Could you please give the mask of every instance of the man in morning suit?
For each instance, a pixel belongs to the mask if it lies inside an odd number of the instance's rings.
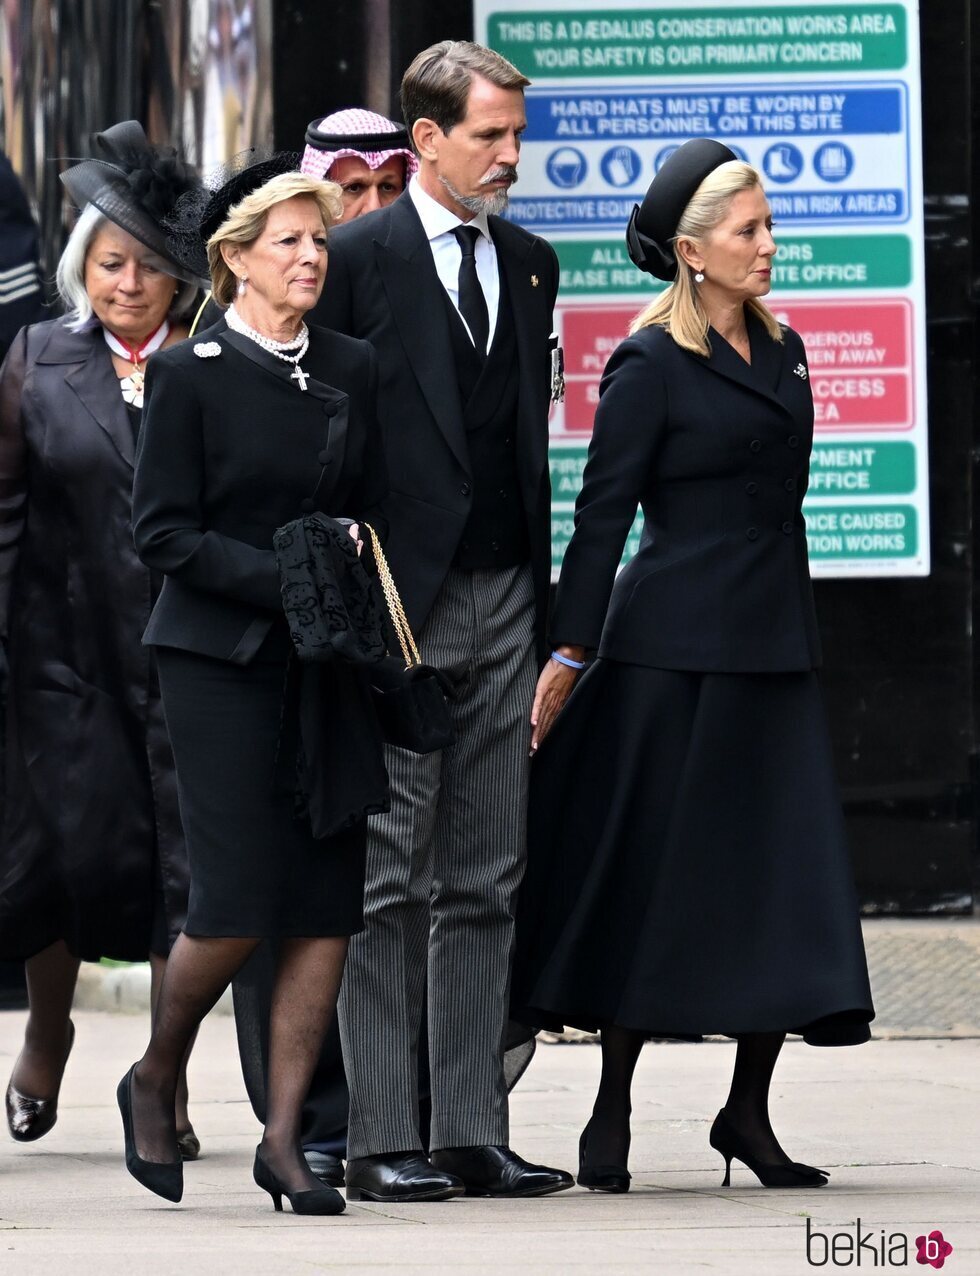
[[[371,341],[379,354],[379,399],[392,492],[383,505],[389,562],[426,661],[446,671],[456,687],[451,706],[457,737],[450,749],[426,756],[388,749],[393,810],[370,823],[364,932],[351,945],[339,1015],[351,1100],[348,1136],[347,1198],[393,1201],[439,1200],[464,1192],[496,1196],[542,1195],[572,1186],[569,1174],[526,1163],[509,1148],[507,1100],[502,1064],[516,893],[524,867],[529,715],[550,580],[550,493],[548,467],[549,340],[558,275],[557,259],[549,244],[499,217],[517,173],[527,79],[506,60],[477,44],[445,41],[420,53],[404,76],[400,101],[421,168],[403,197],[331,234],[328,282],[313,321]],[[424,1156],[418,1128],[417,1049],[421,1032],[427,1033],[431,1081],[430,1158]],[[425,976],[429,977],[427,1024],[420,1023]]]

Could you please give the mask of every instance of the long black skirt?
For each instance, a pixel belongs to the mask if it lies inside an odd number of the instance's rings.
[[[294,796],[276,782],[283,769],[279,756],[289,635],[276,629],[253,661],[244,667],[188,652],[159,648],[158,661],[164,708],[176,766],[180,810],[188,849],[190,892],[185,932],[191,936],[284,938],[351,935],[363,928],[366,819],[332,838],[314,838],[307,815],[297,815]]]
[[[812,1044],[856,1044],[868,1039],[873,1010],[854,885],[819,687],[813,673],[723,674],[662,670],[599,660],[582,678],[532,765],[528,867],[520,901],[513,992],[514,1012],[527,1022],[556,1028],[564,1024],[591,1030],[612,1023],[658,1036],[696,1039],[702,1035],[786,1031],[802,1034]]]

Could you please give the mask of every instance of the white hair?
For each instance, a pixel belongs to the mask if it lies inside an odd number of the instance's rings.
[[[93,308],[85,286],[85,265],[88,251],[98,231],[110,222],[95,205],[89,204],[81,213],[70,235],[56,269],[56,287],[66,311],[68,329],[75,333],[89,325],[93,317]],[[171,317],[182,317],[193,308],[199,290],[196,284],[179,281],[170,310]]]

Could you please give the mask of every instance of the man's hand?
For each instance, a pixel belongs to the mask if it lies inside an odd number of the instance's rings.
[[[530,749],[532,757],[551,729],[557,716],[574,687],[580,671],[562,664],[554,659],[549,659],[539,677],[531,713],[532,737]],[[582,662],[585,652],[581,647],[563,646],[557,650],[570,659]]]

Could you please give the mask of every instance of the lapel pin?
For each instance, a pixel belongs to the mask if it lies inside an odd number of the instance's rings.
[[[536,274],[532,274],[530,278],[532,287],[539,287],[539,278]]]
[[[199,342],[194,345],[193,351],[199,358],[210,358],[218,356],[222,353],[220,343],[212,341],[213,342]]]
[[[808,373],[804,363],[800,362],[794,369],[794,374],[798,376],[805,381],[808,379]]]

